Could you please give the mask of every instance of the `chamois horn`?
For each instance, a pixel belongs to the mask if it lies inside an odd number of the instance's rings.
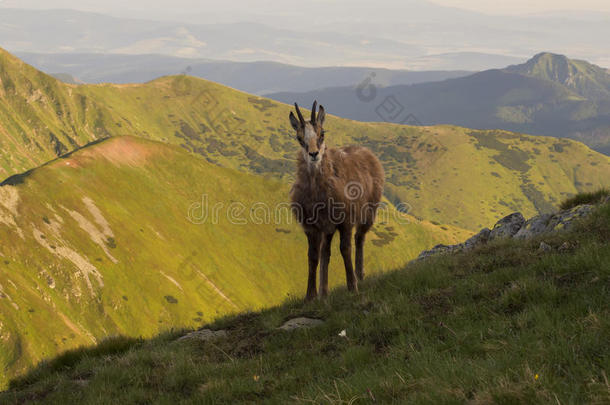
[[[296,110],[297,114],[300,121],[302,127],[305,127],[305,121],[303,116],[299,108],[297,103],[296,102],[294,103]]]
[[[317,105],[317,101],[314,101],[313,104],[311,112],[311,122],[314,126],[316,123],[316,115]]]

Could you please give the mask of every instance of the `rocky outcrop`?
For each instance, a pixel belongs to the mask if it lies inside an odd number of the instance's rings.
[[[546,233],[562,231],[571,229],[577,221],[589,215],[593,212],[595,205],[584,204],[568,209],[559,211],[553,214],[541,214],[526,220],[521,213],[517,212],[509,215],[503,218],[496,223],[492,229],[485,228],[465,242],[454,245],[438,245],[429,250],[421,252],[416,261],[423,260],[437,255],[468,251],[485,244],[490,241],[500,239],[512,238],[517,239],[529,239]],[[542,241],[540,248],[541,251],[547,251],[549,246]],[[601,203],[604,204],[610,202],[610,195]]]
[[[549,227],[549,222],[553,215],[551,214],[542,214],[529,219],[525,223],[514,236],[514,238],[519,239],[527,239],[538,235],[547,232]]]
[[[496,223],[491,231],[489,236],[489,240],[493,240],[497,239],[513,237],[521,228],[525,223],[526,221],[522,214],[518,212],[516,212],[505,217]]]
[[[487,228],[483,228],[480,232],[470,238],[465,242],[461,244],[462,250],[466,251],[470,250],[479,245],[487,243],[491,236],[492,231]]]

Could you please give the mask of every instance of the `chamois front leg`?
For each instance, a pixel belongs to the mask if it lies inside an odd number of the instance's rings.
[[[357,227],[355,237],[355,269],[356,275],[359,281],[362,281],[364,278],[364,246],[365,238],[366,234],[371,227],[371,225],[367,224],[362,224]]]
[[[320,276],[319,287],[320,297],[325,298],[328,294],[328,269],[331,253],[331,245],[334,233],[333,233],[323,235],[322,240],[321,254],[320,271]]]
[[[354,272],[352,263],[351,252],[352,228],[349,226],[344,226],[340,228],[340,248],[344,263],[346,274],[346,278],[348,290],[352,292],[358,292],[357,281]]]
[[[317,297],[316,280],[317,272],[317,268],[319,260],[321,237],[321,233],[314,231],[307,233],[308,243],[308,260],[309,266],[308,283],[306,297],[306,301],[311,301]]]

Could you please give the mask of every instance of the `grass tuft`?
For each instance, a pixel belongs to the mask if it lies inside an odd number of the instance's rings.
[[[563,210],[569,209],[579,205],[586,204],[595,204],[599,203],[602,199],[610,195],[610,189],[606,188],[603,188],[593,192],[583,192],[569,198],[561,203],[560,208]]]

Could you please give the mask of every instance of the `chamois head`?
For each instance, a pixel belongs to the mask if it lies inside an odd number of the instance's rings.
[[[313,165],[318,165],[322,160],[326,147],[324,143],[324,132],[323,125],[325,118],[325,109],[320,105],[318,114],[316,111],[318,102],[314,101],[311,113],[311,118],[309,122],[305,120],[297,104],[295,106],[298,118],[291,111],[289,116],[290,122],[296,133],[296,137],[302,148],[302,152],[306,161]]]

